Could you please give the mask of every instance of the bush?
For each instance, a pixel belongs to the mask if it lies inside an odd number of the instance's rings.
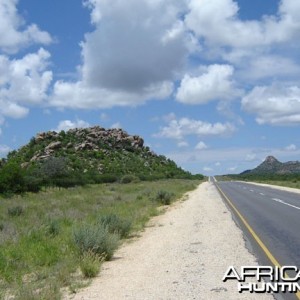
[[[41,175],[46,181],[64,177],[67,175],[67,162],[66,158],[62,157],[50,157],[42,163],[40,170]]]
[[[138,177],[141,181],[155,181],[161,179],[165,179],[165,176],[161,174],[152,174],[154,175],[146,174],[139,174]]]
[[[125,175],[121,178],[120,182],[123,184],[131,183],[131,182],[139,180],[138,179],[136,176],[132,175]]]
[[[100,217],[99,222],[102,225],[107,228],[110,233],[112,233],[119,234],[121,238],[127,237],[130,231],[131,227],[132,224],[130,220],[126,219],[123,219],[114,214],[108,214],[110,215],[105,215]]]
[[[73,237],[74,241],[80,252],[82,256],[87,253],[92,253],[100,257],[104,256],[106,260],[110,260],[113,254],[119,243],[119,239],[118,235],[109,233],[108,228],[107,228],[100,224],[94,225],[84,225],[78,228],[73,231]]]
[[[156,200],[160,202],[161,204],[166,205],[170,205],[171,203],[172,194],[166,191],[162,190],[161,190],[157,192],[156,196]]]
[[[52,180],[52,183],[56,186],[62,188],[68,188],[78,186],[83,186],[87,184],[89,180],[80,174],[78,174],[75,172],[73,173],[71,173],[65,177]]]
[[[95,182],[96,183],[113,183],[118,181],[118,177],[116,175],[108,174],[104,174],[102,175],[98,175],[93,178],[93,179]]]
[[[19,166],[17,162],[12,161],[7,163],[1,168],[0,169],[0,193],[6,194],[15,193],[22,193],[27,190],[26,189],[24,177],[24,170]]]
[[[21,206],[13,206],[15,207],[8,208],[7,213],[8,211],[8,215],[13,217],[22,215],[24,212],[24,208]]]
[[[41,189],[42,183],[42,179],[37,177],[35,177],[31,175],[26,175],[24,179],[25,181],[26,190],[30,192],[38,193]]]

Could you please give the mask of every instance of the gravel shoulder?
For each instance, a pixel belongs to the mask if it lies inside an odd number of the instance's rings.
[[[231,280],[224,283],[222,279],[228,267],[232,265],[238,268],[243,265],[257,266],[256,259],[246,248],[242,233],[233,220],[231,215],[219,195],[213,183],[204,182],[197,189],[189,193],[181,200],[170,206],[163,215],[153,218],[141,236],[127,242],[116,252],[112,261],[103,264],[99,275],[88,288],[80,290],[77,294],[65,295],[64,299],[85,300],[95,299],[130,300],[137,299],[152,300],[185,299],[274,299],[271,295],[262,294],[238,293],[236,281]]]
[[[275,185],[267,184],[252,182],[244,182],[243,180],[243,183],[247,183],[257,185],[273,188],[273,189],[277,189],[290,192],[296,193],[300,194],[300,189],[294,188],[286,187]]]

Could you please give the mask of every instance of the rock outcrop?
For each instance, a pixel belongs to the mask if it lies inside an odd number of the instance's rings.
[[[86,151],[84,150],[94,151],[98,151],[101,149],[100,144],[104,146],[106,145],[110,148],[133,150],[144,149],[144,140],[137,135],[130,135],[125,131],[121,129],[107,129],[97,126],[93,127],[87,128],[72,129],[66,132],[62,132],[58,133],[54,131],[39,133],[33,138],[32,143],[43,145],[43,149],[34,154],[30,161],[37,161],[42,160],[54,154],[56,150],[60,149],[64,151],[68,149],[74,149],[75,152]],[[72,142],[64,143],[63,140],[66,135],[75,137]]]
[[[37,169],[50,162],[52,158],[63,158],[65,165],[66,171],[70,172],[92,174],[90,176],[112,174],[119,177],[125,174],[132,174],[137,175],[141,178],[171,178],[175,177],[184,178],[192,174],[181,169],[171,160],[162,155],[158,155],[145,146],[143,138],[137,135],[131,135],[121,129],[106,129],[98,126],[87,128],[78,128],[59,132],[51,131],[39,133],[31,139],[29,143],[18,150],[10,154],[10,159],[16,158],[22,167],[26,169],[30,168]]]

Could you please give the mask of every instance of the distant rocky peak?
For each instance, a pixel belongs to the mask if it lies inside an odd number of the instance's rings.
[[[267,156],[265,160],[258,166],[252,170],[247,170],[247,171],[242,173],[242,174],[246,173],[247,174],[295,174],[295,173],[299,174],[300,172],[300,162],[298,161],[291,161],[283,163],[279,161],[273,156]]]
[[[267,156],[264,162],[265,163],[270,164],[279,163],[279,161],[273,156]]]

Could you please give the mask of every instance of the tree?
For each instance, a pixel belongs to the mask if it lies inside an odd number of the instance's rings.
[[[20,167],[18,163],[14,161],[8,161],[0,170],[0,193],[21,193],[27,190],[26,189],[26,188],[24,176],[25,175],[24,170]]]
[[[63,157],[49,157],[48,159],[43,162],[40,168],[40,175],[43,179],[45,183],[55,184],[58,181],[62,178],[66,177],[68,173],[67,166],[67,162],[65,158]]]

